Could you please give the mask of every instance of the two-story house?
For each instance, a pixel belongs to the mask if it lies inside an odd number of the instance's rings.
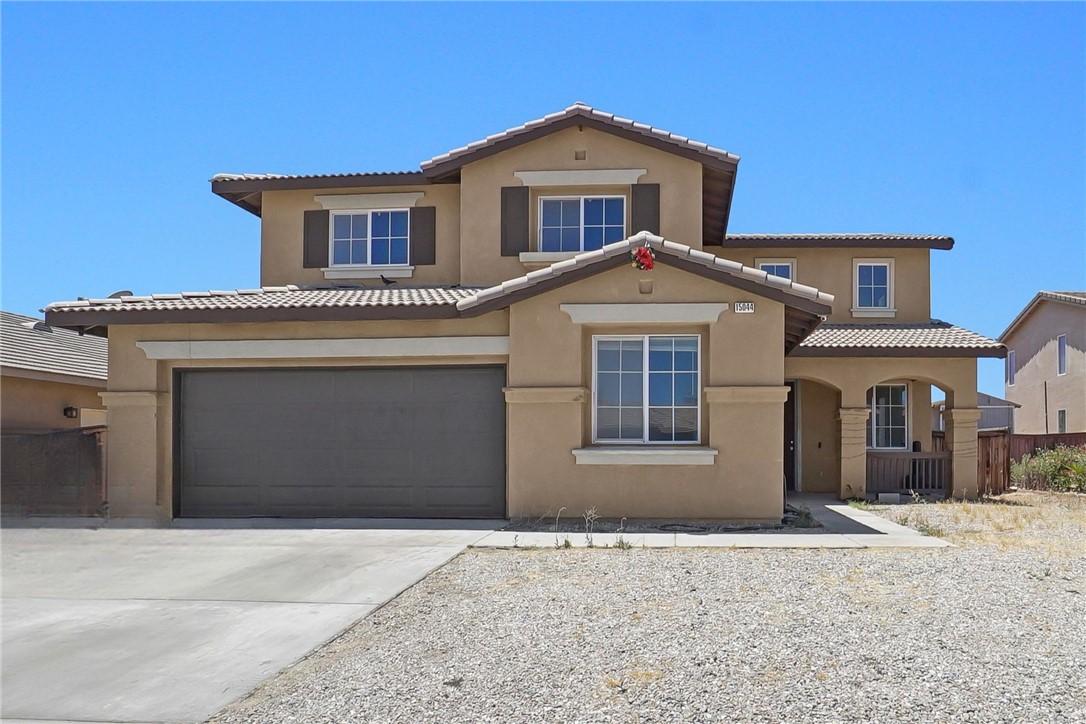
[[[1037,293],[998,338],[1009,349],[1006,360],[1005,397],[1018,405],[1015,415],[1015,432],[1029,434],[1086,432],[1086,291],[1042,291]]]
[[[878,490],[923,487],[976,495],[976,357],[1004,355],[999,343],[930,317],[929,254],[953,247],[950,237],[882,234],[727,234],[738,157],[726,151],[579,104],[424,161],[417,172],[306,176],[218,175],[211,191],[261,219],[261,285],[258,289],[95,299],[49,305],[49,322],[109,336],[110,510],[132,516],[533,516],[595,507],[601,516],[779,520],[786,489],[834,492],[846,499]],[[931,384],[945,392],[948,453],[930,453]]]

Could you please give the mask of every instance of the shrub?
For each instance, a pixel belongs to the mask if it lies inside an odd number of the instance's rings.
[[[1074,447],[1060,446],[1050,450],[1039,451],[1023,456],[1020,461],[1011,464],[1011,478],[1013,483],[1020,488],[1080,492],[1086,493],[1086,445]]]

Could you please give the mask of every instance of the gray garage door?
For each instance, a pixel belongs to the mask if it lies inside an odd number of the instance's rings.
[[[503,517],[505,513],[505,368],[485,367],[183,371],[177,374],[175,485],[176,515],[188,517]]]

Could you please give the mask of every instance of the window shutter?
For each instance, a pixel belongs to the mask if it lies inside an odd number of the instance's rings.
[[[501,256],[517,256],[521,253],[529,251],[529,188],[525,186],[501,187]]]
[[[631,219],[632,223],[631,234],[635,234],[643,230],[655,234],[660,234],[660,184],[634,184],[631,188]]]
[[[409,210],[409,233],[410,265],[436,265],[436,207],[416,207]]]
[[[329,266],[329,222],[330,214],[327,210],[304,211],[303,252],[303,268],[323,268]]]

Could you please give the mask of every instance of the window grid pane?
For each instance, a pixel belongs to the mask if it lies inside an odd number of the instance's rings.
[[[888,264],[859,264],[857,268],[857,302],[859,308],[889,308],[889,281]]]
[[[789,279],[792,279],[791,264],[764,263],[759,266],[760,270],[772,275]]]
[[[586,251],[598,249],[607,244],[622,240],[625,232],[625,199],[620,197],[581,197],[572,199],[540,199],[539,250],[543,252]]]
[[[375,211],[371,213],[372,218],[371,263],[375,265],[406,265],[408,261],[408,211]]]
[[[869,448],[908,449],[907,409],[908,401],[907,388],[906,384],[892,384],[890,385],[877,385],[868,391],[870,418],[867,434]]]
[[[599,339],[596,348],[596,438],[600,440],[627,440],[634,441],[642,439],[643,398],[643,340],[611,340]]]

